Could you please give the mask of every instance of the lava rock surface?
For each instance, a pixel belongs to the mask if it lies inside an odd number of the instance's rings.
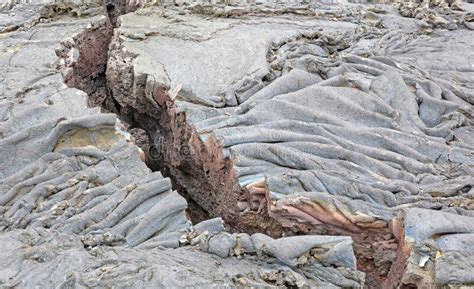
[[[472,5],[447,1],[405,2],[401,4],[359,4],[338,2],[252,3],[247,1],[207,4],[195,0],[164,4],[153,1],[88,1],[30,4],[7,0],[0,8],[0,240],[0,285],[10,287],[137,287],[338,288],[463,287],[473,283],[474,226],[473,198],[474,188],[474,39]],[[194,225],[189,219],[187,197],[214,218]]]

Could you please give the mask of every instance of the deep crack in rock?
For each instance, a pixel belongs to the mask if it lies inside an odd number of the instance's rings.
[[[428,155],[422,156],[414,152],[420,149],[407,143],[423,141],[404,133],[426,134],[429,138],[446,137],[458,124],[439,123],[441,118],[433,119],[431,100],[425,97],[419,112],[403,110],[401,100],[391,99],[390,93],[408,94],[407,86],[416,85],[419,97],[425,89],[417,83],[419,76],[407,75],[394,63],[383,57],[368,59],[357,55],[337,56],[342,51],[348,51],[370,32],[362,30],[351,36],[334,37],[329,33],[294,32],[295,36],[273,41],[273,56],[262,41],[252,39],[252,32],[244,29],[246,23],[230,20],[206,21],[198,16],[180,16],[169,11],[164,20],[147,30],[148,20],[146,14],[126,16],[114,39],[107,75],[114,96],[123,107],[132,107],[142,113],[156,116],[160,127],[159,147],[163,148],[163,159],[171,177],[187,189],[188,194],[212,216],[222,216],[233,228],[250,232],[261,231],[271,235],[311,233],[349,235],[354,238],[360,269],[368,273],[368,285],[376,287],[383,283],[396,256],[398,242],[391,230],[391,219],[395,216],[393,211],[370,206],[371,201],[391,208],[410,200],[403,194],[418,191],[411,183],[419,182],[409,174],[429,174],[443,176],[426,164],[440,161]],[[301,156],[317,155],[317,160],[332,170],[337,168],[321,157],[332,159],[344,154],[343,160],[361,166],[385,177],[386,185],[370,184],[382,178],[369,177],[363,172],[355,173],[356,177],[336,183],[334,173],[328,173],[303,160]],[[323,115],[316,115],[287,103],[297,103],[301,98],[315,106],[322,106],[342,121]],[[248,41],[253,50],[248,57],[257,66],[240,67],[243,57],[233,62],[232,56],[249,49],[240,43]],[[200,66],[213,59],[229,59],[228,67],[239,67],[229,73],[216,62],[216,67],[201,70]],[[449,147],[444,147],[444,140],[440,139],[438,152],[450,166]],[[269,62],[269,71],[258,71],[243,77],[238,69],[259,69],[267,64],[258,61]],[[305,120],[299,113],[327,126],[306,126],[296,122]],[[338,191],[345,197],[310,194],[311,190],[327,192]],[[392,107],[366,96],[371,88],[379,98],[385,98]],[[461,108],[459,116],[470,110],[466,101],[469,95],[453,101],[467,105]],[[385,128],[401,131],[398,138],[384,132]],[[280,176],[281,167],[293,169],[296,173]],[[141,55],[141,51],[152,48],[158,49],[160,53]],[[445,190],[440,183],[421,191]],[[341,97],[349,93],[357,95],[355,100],[348,101]],[[356,139],[357,126],[368,140]],[[359,91],[340,88],[333,92],[328,87],[349,86]],[[310,93],[328,98],[315,101],[309,98]],[[338,168],[351,176],[349,167],[337,164]],[[194,22],[194,31],[186,30],[185,22]],[[267,120],[281,118],[289,121],[274,124]],[[192,57],[193,53],[202,53],[205,62]],[[315,176],[305,176],[305,167],[310,168]],[[349,197],[360,199],[347,208]],[[243,37],[238,44],[231,41],[230,37]],[[222,16],[209,7],[208,15]],[[378,151],[372,147],[376,144],[389,151]],[[469,152],[465,150],[459,160],[468,158]],[[357,210],[368,210],[371,215],[359,214]],[[258,31],[257,21],[247,20]],[[345,72],[359,71],[363,76]],[[379,134],[372,127],[381,126]],[[289,149],[278,143],[289,143]],[[262,28],[260,36],[269,32]],[[289,192],[301,196],[285,196]],[[202,79],[194,78],[193,73],[200,75]],[[340,206],[351,210],[341,212]],[[404,143],[394,143],[406,137]],[[262,171],[268,174],[264,177],[258,174]],[[368,182],[356,179],[368,177]],[[359,191],[357,198],[351,190]],[[353,121],[356,126],[344,125]],[[344,117],[341,107],[348,112]],[[376,112],[364,110],[367,106]],[[278,101],[286,96],[287,102]],[[170,29],[167,20],[174,25]],[[211,95],[216,92],[224,95]]]

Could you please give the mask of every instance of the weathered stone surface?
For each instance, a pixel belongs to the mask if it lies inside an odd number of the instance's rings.
[[[0,11],[0,239],[0,285],[10,287],[188,287],[244,287],[395,288],[403,286],[463,288],[472,285],[473,258],[474,112],[474,45],[472,4],[449,1],[411,1],[395,5],[351,4],[340,1],[296,1],[290,4],[279,1],[246,1],[206,4],[201,1],[178,1],[151,7],[161,1],[72,1],[3,2]],[[185,199],[172,189],[171,180],[146,167],[144,160],[152,167],[164,168],[177,186],[212,216],[222,217],[228,226],[248,233],[226,233],[221,219],[217,218],[193,226],[187,216]],[[141,138],[138,142],[149,150],[139,150],[127,130]],[[258,232],[274,235],[308,234],[277,239]],[[118,114],[102,113],[95,105]],[[118,18],[120,14],[149,6]]]

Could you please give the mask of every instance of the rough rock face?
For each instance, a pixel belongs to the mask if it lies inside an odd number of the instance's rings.
[[[132,287],[187,288],[194,285],[200,288],[214,287],[219,288],[247,288],[251,286],[262,288],[291,287],[298,288],[359,288],[363,281],[363,275],[354,270],[355,262],[346,263],[351,251],[350,240],[339,241],[342,237],[323,237],[318,241],[309,242],[302,238],[303,248],[313,255],[312,262],[300,259],[298,265],[290,266],[281,263],[271,255],[253,256],[249,255],[242,259],[232,258],[217,254],[217,249],[210,254],[189,246],[179,248],[172,250],[157,246],[150,248],[129,248],[122,246],[98,246],[89,250],[84,248],[84,242],[78,236],[39,228],[29,228],[25,230],[13,230],[7,233],[0,234],[0,239],[4,245],[0,253],[2,263],[0,284],[7,287],[16,286],[20,288],[43,287],[51,286],[72,288],[81,287]],[[295,241],[282,239],[271,248],[287,248]],[[263,235],[259,238],[252,236],[252,239],[261,240],[260,244],[270,244]],[[277,258],[294,257],[295,253],[304,256],[302,252],[291,252],[293,256],[285,255]],[[315,241],[319,237],[308,236]],[[342,244],[339,249],[336,244]]]
[[[43,1],[24,5],[21,1],[6,1],[0,10],[0,286],[108,287],[421,288],[448,286],[454,288],[473,284],[474,36],[470,23],[470,6],[450,2],[423,1],[423,4],[360,5],[339,2],[296,1],[294,3],[237,1],[231,3],[205,4],[202,1],[175,1],[172,5],[160,1]],[[226,232],[220,218],[213,218],[193,226],[186,212],[188,197],[213,217],[222,217],[231,231]],[[163,168],[165,176],[151,168]]]

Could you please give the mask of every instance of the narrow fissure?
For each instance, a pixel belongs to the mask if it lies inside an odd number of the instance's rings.
[[[60,67],[68,86],[77,88],[87,93],[88,97],[87,101],[88,107],[100,107],[102,111],[116,114],[121,121],[125,131],[131,134],[135,143],[146,154],[145,162],[152,171],[159,171],[166,177],[171,179],[174,187],[188,202],[187,214],[194,224],[210,218],[209,214],[196,203],[189,195],[185,187],[174,177],[163,163],[163,149],[160,145],[161,139],[159,119],[140,112],[131,107],[124,107],[113,97],[113,93],[109,88],[106,75],[109,49],[119,16],[134,11],[135,7],[127,6],[126,1],[114,0],[105,0],[103,8],[107,15],[108,20],[98,27],[93,27],[76,36],[73,43],[64,43],[62,48],[55,52],[63,61]]]
[[[389,228],[382,230],[367,230],[360,233],[353,233],[328,226],[324,226],[317,230],[301,225],[297,227],[284,227],[269,215],[265,206],[260,205],[267,200],[263,199],[253,200],[248,191],[235,184],[231,161],[221,155],[219,143],[212,140],[205,146],[195,135],[192,129],[187,123],[185,114],[176,112],[173,102],[167,94],[165,88],[153,87],[151,95],[162,108],[153,112],[131,106],[125,106],[113,96],[112,84],[106,74],[111,51],[112,41],[119,16],[132,11],[134,7],[127,7],[124,1],[105,0],[104,8],[108,15],[108,21],[101,26],[88,29],[74,39],[74,43],[67,43],[56,53],[64,60],[61,68],[67,85],[85,91],[88,95],[88,105],[99,107],[105,112],[115,113],[121,119],[125,130],[133,136],[136,145],[142,149],[145,154],[145,162],[152,171],[159,171],[172,180],[173,186],[188,202],[188,215],[194,224],[212,217],[221,217],[225,220],[229,230],[251,233],[262,232],[275,237],[286,235],[315,234],[346,235],[353,237],[354,249],[358,262],[358,269],[366,273],[366,283],[369,288],[379,288],[384,282],[396,257],[398,243]],[[144,106],[152,107],[147,98],[143,97]],[[243,209],[238,205],[244,203]]]

